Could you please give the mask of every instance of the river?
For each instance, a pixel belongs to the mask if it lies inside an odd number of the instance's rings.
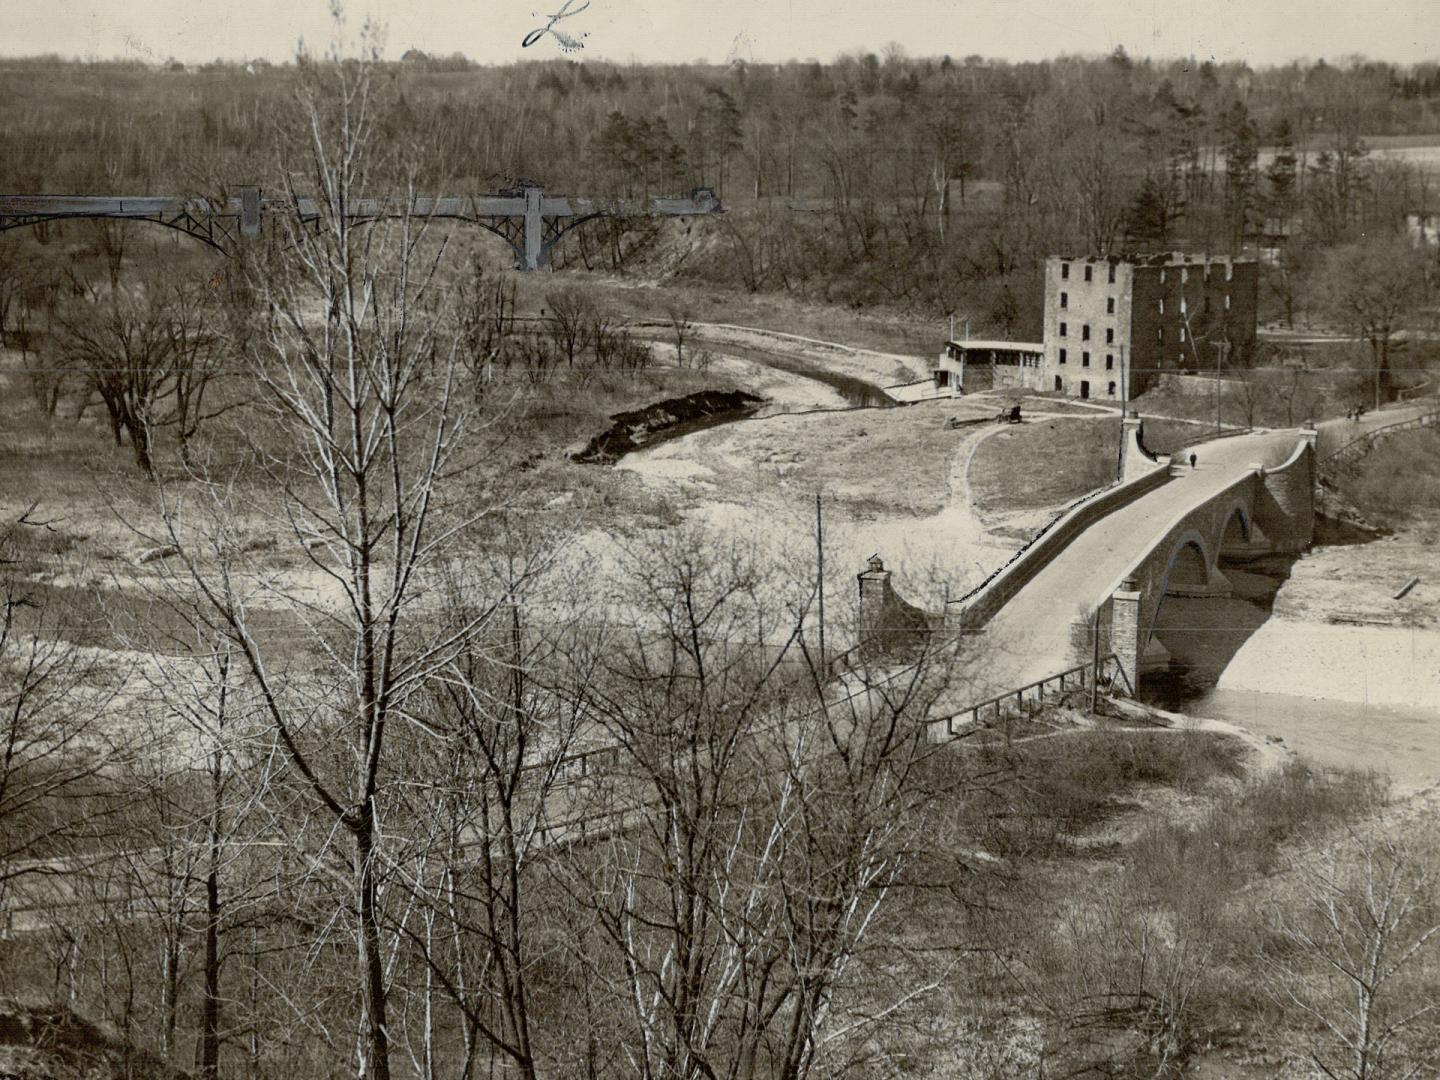
[[[1360,768],[1386,774],[1401,789],[1412,790],[1440,778],[1440,630],[1380,625],[1343,625],[1270,616],[1295,560],[1272,557],[1243,567],[1225,567],[1237,595],[1228,599],[1166,599],[1157,618],[1156,636],[1172,656],[1168,666],[1142,674],[1138,697],[1164,709],[1230,721],[1282,741],[1303,758],[1327,767]],[[1347,558],[1366,559],[1363,545],[1349,547]]]

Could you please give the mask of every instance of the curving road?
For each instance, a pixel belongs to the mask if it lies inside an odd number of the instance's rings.
[[[1322,459],[1353,441],[1381,429],[1421,417],[1435,412],[1440,403],[1435,397],[1417,398],[1412,402],[1389,404],[1378,410],[1364,412],[1360,420],[1350,420],[1342,417],[1324,421],[1317,424],[1319,435],[1317,446],[1317,457]]]

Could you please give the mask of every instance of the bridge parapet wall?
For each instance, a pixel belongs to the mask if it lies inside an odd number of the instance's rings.
[[[1122,482],[1165,468],[1170,462],[1170,456],[1154,454],[1145,448],[1143,441],[1143,420],[1136,411],[1130,410],[1122,421],[1122,432],[1119,451],[1118,479]]]
[[[1094,494],[1057,517],[1004,567],[969,595],[948,603],[945,615],[945,626],[951,630],[973,631],[982,627],[1077,536],[1103,517],[1141,498],[1171,480],[1165,468],[1154,468],[1139,476]]]
[[[1265,470],[1257,487],[1254,510],[1254,522],[1269,541],[1274,550],[1285,553],[1298,553],[1310,546],[1314,533],[1315,437],[1313,430],[1286,462],[1272,470]]]
[[[859,654],[865,660],[910,658],[923,651],[940,619],[907,602],[893,588],[890,571],[884,569],[882,559],[877,555],[870,558],[867,570],[858,575],[860,594],[859,629]]]

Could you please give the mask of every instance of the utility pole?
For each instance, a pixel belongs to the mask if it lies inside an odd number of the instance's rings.
[[[1099,680],[1100,676],[1100,615],[1103,604],[1096,608],[1093,618],[1092,631],[1092,648],[1093,652],[1091,676],[1090,712],[1093,716],[1097,709]]]
[[[1216,389],[1216,433],[1217,439],[1222,433],[1221,410],[1221,373],[1223,366],[1228,342],[1217,344],[1217,364],[1215,381]]]
[[[827,661],[825,647],[824,579],[823,523],[821,495],[818,490],[815,496],[816,518],[817,574],[819,632],[819,649],[822,668],[826,667]]]

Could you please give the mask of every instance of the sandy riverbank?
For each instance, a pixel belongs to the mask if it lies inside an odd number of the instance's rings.
[[[1391,777],[1404,792],[1440,778],[1440,561],[1428,524],[1375,543],[1317,548],[1299,560],[1276,596],[1272,616],[1255,629],[1224,668],[1213,691],[1185,706],[1187,712],[1218,717],[1280,739],[1302,756],[1324,766],[1371,769]],[[1399,601],[1393,598],[1400,585],[1417,575],[1421,582]]]
[[[1333,625],[1272,617],[1251,636],[1223,672],[1217,685],[1220,690],[1280,694],[1365,705],[1433,709],[1440,725],[1440,630],[1413,627]]]

